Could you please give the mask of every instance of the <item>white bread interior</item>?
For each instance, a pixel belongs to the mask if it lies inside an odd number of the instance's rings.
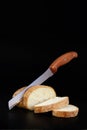
[[[51,111],[54,109],[59,108],[61,108],[69,104],[69,97],[55,97],[51,99],[48,99],[48,100],[38,104],[34,106],[34,112],[37,113],[41,113]]]
[[[56,93],[54,89],[50,86],[42,85],[35,85],[37,86],[33,86],[28,89],[24,94],[22,100],[17,106],[20,107],[25,108],[31,110],[35,109],[34,108],[34,104],[35,105],[42,102],[52,98],[56,97]],[[25,87],[19,89],[13,94],[13,98],[15,96],[22,91]]]
[[[78,115],[79,109],[77,106],[70,104],[64,107],[59,109],[60,108],[54,109],[52,111],[52,115],[56,117],[60,117],[67,118],[74,117]]]

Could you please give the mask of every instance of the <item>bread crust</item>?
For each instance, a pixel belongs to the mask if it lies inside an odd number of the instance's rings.
[[[34,113],[42,113],[52,111],[54,109],[63,107],[69,104],[69,97],[65,97],[64,100],[63,100],[59,102],[53,103],[48,105],[42,106],[34,106]]]
[[[18,94],[23,90],[24,90],[24,89],[26,86],[23,87],[18,89],[13,93],[12,97],[14,97]]]
[[[52,115],[56,117],[68,118],[72,117],[76,117],[78,115],[79,109],[77,106],[72,105],[70,105],[75,107],[75,109],[74,110],[68,111],[69,110],[65,111],[64,110],[60,111],[55,109],[52,111]]]

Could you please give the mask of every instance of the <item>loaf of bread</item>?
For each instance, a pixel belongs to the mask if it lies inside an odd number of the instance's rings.
[[[79,109],[77,106],[69,104],[70,105],[68,105],[64,107],[59,109],[60,108],[54,109],[52,111],[52,115],[56,117],[68,118],[72,117],[76,117],[78,115]]]
[[[50,86],[44,85],[35,85],[37,86],[33,86],[28,89],[24,94],[22,99],[21,102],[18,103],[17,106],[20,107],[31,110],[34,110],[34,106],[39,103],[41,103],[49,99],[55,98],[56,97],[56,93],[54,89]],[[25,87],[19,89],[13,94],[13,98],[15,96],[22,91]]]
[[[55,97],[51,99],[48,99],[48,100],[38,104],[34,106],[34,112],[37,113],[42,113],[52,111],[52,110],[58,108],[56,109],[61,108],[67,106],[69,103],[69,97]]]

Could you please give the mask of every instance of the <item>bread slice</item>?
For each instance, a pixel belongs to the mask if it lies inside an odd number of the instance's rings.
[[[34,113],[42,113],[46,112],[51,111],[54,109],[63,107],[69,104],[69,97],[65,96],[67,97],[55,97],[46,101],[43,102],[34,106]]]
[[[58,117],[68,118],[77,116],[79,111],[79,108],[77,106],[69,104],[70,105],[68,105],[64,107],[59,109],[57,108],[58,109],[53,109],[52,114],[53,116]]]
[[[34,108],[34,104],[35,105],[42,102],[52,98],[56,97],[56,93],[54,89],[50,86],[44,85],[38,85],[30,87],[27,91],[26,89],[26,92],[24,94],[22,99],[20,103],[19,102],[17,106],[20,107],[25,108],[31,110],[35,109]],[[13,94],[13,98],[15,96],[22,91],[25,87],[19,89]]]

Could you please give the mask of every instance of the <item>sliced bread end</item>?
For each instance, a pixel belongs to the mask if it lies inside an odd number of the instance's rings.
[[[52,114],[53,116],[58,117],[68,118],[72,117],[76,117],[78,115],[79,109],[77,106],[69,104],[69,105],[66,106],[62,108],[58,109],[53,109]]]

